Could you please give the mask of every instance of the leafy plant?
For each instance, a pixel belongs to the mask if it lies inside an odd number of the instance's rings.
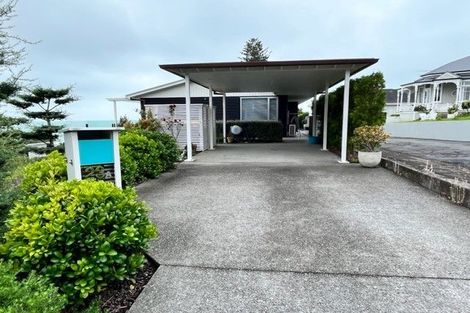
[[[379,151],[381,144],[385,142],[389,137],[389,136],[384,130],[382,126],[362,126],[354,129],[354,135],[352,139],[352,143],[356,146],[359,151],[364,151],[368,152]]]
[[[151,238],[155,237],[156,229],[147,216],[148,209],[144,203],[137,200],[137,195],[133,189],[121,190],[109,182],[89,180],[67,181],[38,187],[37,191],[16,202],[7,221],[8,229],[4,236],[5,242],[0,247],[0,253],[13,262],[22,272],[27,273],[33,270],[49,278],[72,303],[76,303],[92,294],[100,291],[110,282],[132,277],[144,262],[143,252]]]
[[[448,111],[448,114],[453,114],[458,111],[458,107],[456,105],[452,105],[454,106],[449,107],[447,111]]]
[[[466,100],[462,102],[462,109],[466,110],[470,110],[470,100]]]
[[[18,281],[16,277],[16,273],[11,265],[6,263],[0,263],[0,313],[17,313],[21,312],[34,313],[60,313],[65,306],[66,302],[65,297],[59,294],[57,288],[44,278],[32,272],[25,280]]]
[[[126,148],[120,145],[121,172],[122,181],[124,186],[131,186],[135,184],[138,173],[138,166],[136,161],[129,155],[128,151],[130,148]]]
[[[152,111],[148,110],[142,110],[140,114],[140,119],[135,123],[131,121],[125,116],[121,117],[118,125],[127,129],[141,129],[151,131],[161,131],[162,127],[159,120],[153,116]]]
[[[427,109],[426,106],[422,105],[418,105],[414,107],[414,111],[417,112],[422,113],[426,113],[426,114],[430,112],[431,111]]]
[[[58,182],[56,181],[65,180],[67,175],[66,160],[64,156],[57,151],[53,151],[45,157],[26,166],[23,171],[23,177],[20,186],[23,191],[27,193],[31,193],[36,191],[41,186]]]
[[[161,144],[164,148],[161,153],[161,160],[163,163],[165,171],[174,168],[176,162],[180,161],[182,152],[173,136],[167,133],[162,132],[152,131],[139,130],[138,133],[143,135],[149,139]]]
[[[137,165],[136,181],[140,181],[146,178],[156,178],[165,168],[165,164],[162,159],[162,155],[165,148],[162,143],[150,139],[143,135],[137,130],[127,131],[120,136],[120,147],[125,150],[129,157],[135,161]]]

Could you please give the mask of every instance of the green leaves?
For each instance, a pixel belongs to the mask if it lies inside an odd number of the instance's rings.
[[[144,262],[143,253],[150,239],[157,235],[156,229],[147,216],[148,209],[145,204],[137,200],[137,195],[133,189],[120,189],[108,182],[88,180],[78,181],[54,181],[57,171],[43,171],[45,164],[38,169],[43,174],[33,180],[34,175],[28,181],[37,182],[25,184],[25,188],[34,191],[15,203],[8,220],[8,229],[4,236],[5,242],[0,248],[0,252],[9,259],[24,272],[35,270],[43,274],[57,285],[71,303],[75,303],[97,292],[114,280],[120,280],[131,277]],[[54,184],[46,183],[49,178]],[[51,158],[58,161],[57,155]]]

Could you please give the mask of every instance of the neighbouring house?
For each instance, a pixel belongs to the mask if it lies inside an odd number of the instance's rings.
[[[403,84],[397,92],[397,111],[400,115],[413,114],[415,107],[419,105],[423,106],[434,114],[441,112],[447,112],[449,107],[455,106],[461,109],[462,102],[470,100],[470,55],[444,65],[424,74],[419,78],[411,83]]]
[[[291,101],[287,95],[276,95],[271,92],[241,92],[237,93],[226,93],[226,120],[269,121],[279,121],[283,126],[283,135],[287,136],[289,124],[294,124],[298,127],[297,123],[298,109],[298,101]],[[163,118],[168,117],[169,113],[168,109],[170,105],[175,105],[175,116],[184,119],[185,113],[185,81],[182,79],[176,81],[128,94],[127,99],[140,101],[142,110],[147,109],[151,110],[156,117]],[[197,150],[200,151],[206,150],[209,146],[206,135],[209,130],[205,118],[208,114],[209,94],[210,90],[196,83],[190,82],[192,111],[191,112],[192,120],[193,140],[197,145]],[[223,114],[222,105],[223,95],[215,93],[213,93],[213,104],[215,113],[213,118],[220,122],[223,118]],[[185,144],[185,137],[181,136],[181,145]],[[180,132],[184,134],[184,130]]]
[[[385,94],[385,105],[383,110],[386,114],[386,116],[387,120],[388,120],[393,117],[398,115],[397,108],[397,93],[399,89],[395,89],[387,88],[385,90],[384,88]]]

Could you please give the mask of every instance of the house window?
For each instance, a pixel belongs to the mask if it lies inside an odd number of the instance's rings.
[[[462,83],[462,89],[463,87],[462,94],[462,99],[463,101],[468,100],[470,100],[470,81],[466,81]]]
[[[241,106],[240,104],[241,112],[241,120],[278,120],[278,99],[275,97],[251,97],[249,98],[241,98]]]
[[[435,92],[434,99],[435,102],[440,102],[441,98],[442,86],[442,84],[438,84],[440,85],[437,85]]]

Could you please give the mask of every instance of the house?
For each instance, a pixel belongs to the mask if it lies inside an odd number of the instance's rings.
[[[385,105],[383,110],[386,114],[388,120],[392,114],[393,115],[397,114],[397,93],[400,89],[396,89],[386,88],[385,90],[384,88],[385,94]]]
[[[226,120],[248,120],[279,121],[283,126],[283,136],[287,135],[289,124],[297,124],[298,103],[297,99],[292,100],[286,95],[276,95],[271,92],[240,92],[236,93],[226,93]],[[176,81],[132,93],[125,96],[132,100],[136,100],[140,101],[141,109],[149,108],[158,116],[157,108],[165,105],[167,106],[173,104],[180,105],[185,105],[185,83],[184,78]],[[190,82],[191,96],[191,104],[209,105],[209,89],[206,88],[196,83]],[[215,119],[221,121],[223,117],[222,102],[223,98],[222,94],[213,93],[213,104],[215,111]]]
[[[435,114],[441,112],[447,112],[449,107],[454,106],[461,108],[462,102],[470,100],[470,55],[444,65],[424,74],[419,78],[413,82],[402,85],[398,91],[397,100],[397,110],[400,114],[405,113],[413,112],[416,106],[423,106],[428,110]]]

